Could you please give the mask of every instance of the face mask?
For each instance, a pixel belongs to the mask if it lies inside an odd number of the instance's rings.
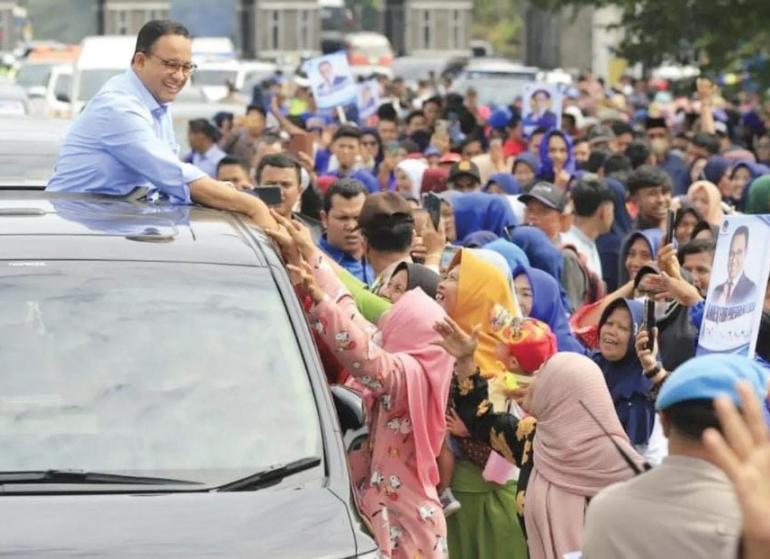
[[[661,156],[665,155],[668,150],[668,141],[664,138],[654,138],[651,142],[650,146],[653,153],[657,156]]]

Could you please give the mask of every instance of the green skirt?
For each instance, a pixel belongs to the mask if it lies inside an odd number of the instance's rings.
[[[487,482],[482,478],[482,470],[467,460],[457,460],[451,487],[453,493],[462,506],[459,511],[447,519],[447,528],[450,559],[526,559],[528,555],[526,543],[516,513],[516,492],[517,484],[515,480],[503,486]]]

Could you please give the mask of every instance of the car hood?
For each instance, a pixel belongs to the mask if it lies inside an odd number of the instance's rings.
[[[356,555],[355,540],[346,505],[328,489],[305,487],[251,492],[124,495],[12,496],[0,497],[0,540],[3,554],[22,557],[57,557],[66,556],[111,557],[202,556],[291,558],[341,558]]]

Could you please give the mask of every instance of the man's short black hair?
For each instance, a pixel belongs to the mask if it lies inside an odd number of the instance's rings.
[[[269,166],[271,167],[287,169],[288,168],[293,168],[296,172],[298,185],[301,182],[301,165],[295,158],[285,153],[279,153],[275,154],[269,154],[262,157],[256,171],[256,178],[257,184],[261,184],[262,173],[265,167]]]
[[[443,108],[443,98],[440,96],[436,95],[436,96],[431,97],[424,101],[423,104],[423,108],[428,104],[435,104],[439,106],[439,108]]]
[[[351,138],[360,141],[361,137],[361,132],[359,128],[352,125],[344,124],[339,127],[333,136],[333,143],[339,139],[344,138]]]
[[[671,180],[668,174],[663,170],[653,165],[645,164],[637,168],[629,177],[627,183],[627,188],[630,196],[635,195],[640,189],[655,187],[662,187],[664,192],[671,190]]]
[[[162,37],[168,35],[178,35],[190,39],[191,35],[188,29],[180,23],[169,20],[151,20],[144,24],[138,33],[135,48],[135,54],[141,52],[141,53],[150,54],[156,42]]]
[[[614,195],[612,190],[596,175],[587,173],[580,178],[572,188],[571,193],[576,216],[587,217],[592,217],[604,201],[614,201]]]
[[[544,135],[547,131],[548,133],[548,129],[544,127],[537,127],[530,133],[529,138],[530,139],[535,136],[538,135]]]
[[[366,239],[370,247],[380,252],[401,253],[407,251],[412,246],[414,231],[414,220],[405,220],[396,221],[389,226],[379,226],[362,228],[362,233]]]
[[[397,113],[395,107],[390,103],[383,103],[378,107],[377,111],[378,121],[386,120],[391,121],[397,124],[398,118]]]
[[[679,247],[677,255],[680,264],[684,263],[685,256],[706,253],[710,254],[713,257],[715,253],[716,245],[714,241],[705,239],[693,239],[684,244]]]
[[[406,117],[405,122],[408,126],[415,117],[421,117],[425,118],[425,113],[421,110],[412,110]]]
[[[267,116],[266,110],[263,106],[256,104],[251,104],[246,107],[245,115],[246,114],[247,115],[251,112],[255,112],[253,111],[259,112],[262,116],[266,118]]]
[[[533,92],[530,98],[533,98],[539,94],[543,94],[549,99],[551,99],[551,94],[548,90],[544,89],[540,88],[542,89],[538,89]]]
[[[696,146],[707,150],[711,156],[719,154],[721,147],[720,141],[717,135],[704,132],[698,132],[692,137],[691,142]]]
[[[745,241],[746,247],[748,247],[749,241],[749,228],[745,225],[740,225],[735,231],[732,236],[730,243],[730,248],[732,248],[733,243],[738,236],[745,236]]]
[[[626,155],[622,153],[613,153],[608,156],[603,165],[604,173],[605,176],[610,176],[619,173],[630,173],[633,169],[630,161]]]
[[[586,164],[585,170],[592,173],[598,173],[599,171],[604,165],[606,161],[612,153],[608,148],[593,148],[590,153],[589,158]]]
[[[672,405],[661,411],[670,421],[671,428],[684,438],[693,441],[700,441],[704,431],[709,428],[713,428],[721,431],[721,426],[713,405],[713,400],[709,399],[695,399],[680,402]]]
[[[216,142],[219,136],[219,132],[215,126],[209,121],[206,119],[200,118],[190,120],[188,124],[190,132],[203,134],[212,141]]]
[[[615,135],[615,136],[619,136],[623,134],[630,134],[633,136],[634,132],[633,128],[629,124],[625,122],[616,120],[611,123],[610,127]]]
[[[246,173],[248,176],[250,173],[250,168],[248,163],[242,158],[231,155],[227,155],[219,161],[216,168],[218,173],[221,167],[227,165],[237,165],[241,167]]]
[[[626,149],[625,153],[631,163],[632,168],[635,169],[648,162],[651,154],[651,150],[649,145],[646,141],[636,140],[630,143]]]
[[[329,187],[324,195],[323,204],[323,209],[327,214],[333,208],[333,197],[337,195],[349,200],[360,195],[365,195],[369,192],[360,181],[350,178],[343,178],[336,181]]]

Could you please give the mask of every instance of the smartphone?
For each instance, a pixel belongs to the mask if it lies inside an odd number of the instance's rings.
[[[312,146],[313,140],[309,133],[305,132],[303,133],[297,133],[291,134],[288,147],[289,152],[297,158],[301,152],[312,158]]]
[[[672,243],[674,236],[674,230],[675,214],[670,208],[667,212],[667,226],[664,239],[664,246]]]
[[[429,214],[435,230],[438,231],[441,214],[441,198],[436,194],[432,192],[429,192],[423,195],[423,207]]]
[[[282,204],[282,190],[280,186],[272,185],[266,185],[262,186],[259,186],[252,192],[261,199],[267,206],[276,206]]]
[[[651,351],[653,350],[655,341],[653,333],[653,329],[656,327],[655,310],[655,303],[653,299],[649,298],[645,300],[645,324],[644,326],[648,333],[647,349]]]
[[[445,248],[442,254],[439,267],[442,273],[448,269],[452,262],[456,254],[461,248],[461,247],[450,245]]]

